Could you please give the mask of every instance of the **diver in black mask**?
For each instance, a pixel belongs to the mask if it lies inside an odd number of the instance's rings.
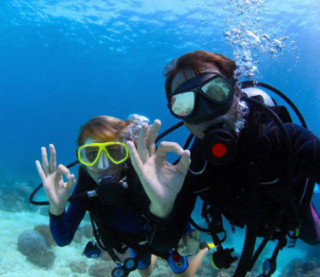
[[[190,127],[200,125],[204,122],[210,122],[203,131],[203,143],[204,147],[202,151],[210,162],[223,164],[231,159],[236,150],[236,135],[234,130],[224,129],[225,123],[228,123],[225,116],[230,110],[234,101],[234,90],[235,80],[232,78],[226,78],[213,68],[211,71],[209,70],[200,75],[196,78],[191,79],[178,86],[171,95],[168,106],[172,114],[176,117],[184,120]],[[218,118],[220,120],[214,120]]]
[[[285,245],[293,246],[298,237],[308,244],[318,244],[320,240],[320,220],[311,201],[314,182],[320,182],[320,140],[308,130],[290,122],[290,117],[284,108],[279,107],[265,108],[263,96],[259,95],[249,98],[238,88],[234,76],[236,63],[222,55],[201,51],[184,54],[168,66],[166,74],[166,91],[169,109],[176,118],[182,119],[184,124],[195,138],[191,148],[191,164],[183,185],[182,190],[170,188],[178,196],[174,203],[179,203],[179,199],[185,195],[199,195],[205,203],[201,214],[209,224],[207,228],[198,226],[200,230],[210,233],[217,247],[212,260],[216,268],[227,268],[237,259],[232,253],[234,249],[222,249],[222,243],[227,236],[222,224],[222,215],[226,217],[233,226],[246,227],[246,237],[243,251],[234,276],[241,277],[251,270],[260,253],[269,240],[279,240],[271,258],[265,261],[262,276],[271,276],[276,269],[276,256]],[[139,161],[131,160],[137,172],[144,172],[144,168]],[[255,253],[256,237],[265,238]],[[153,180],[158,173],[155,169],[155,176],[146,176]],[[131,145],[128,150],[135,151]],[[194,204],[186,202],[186,206]],[[177,182],[178,189],[181,184]]]
[[[235,80],[232,76],[228,78],[222,75],[216,67],[212,67],[203,71],[198,77],[192,78],[181,84],[180,83],[184,76],[192,75],[192,71],[187,69],[177,74],[174,84],[175,88],[169,99],[168,106],[171,112],[174,116],[183,120],[185,124],[195,136],[202,139],[202,153],[210,163],[221,164],[226,164],[232,160],[237,150],[237,138],[242,125],[246,111],[246,104],[238,102],[239,94],[237,90],[235,94]]]

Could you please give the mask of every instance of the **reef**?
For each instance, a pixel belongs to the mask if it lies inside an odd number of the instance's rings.
[[[83,225],[80,229],[81,234],[86,238],[88,239],[92,239],[93,235],[93,230],[91,224],[87,224]]]
[[[41,225],[36,225],[34,228],[34,230],[38,232],[42,235],[46,242],[49,247],[56,245],[56,244],[51,234],[50,228],[49,225],[43,224],[39,224]]]
[[[11,212],[28,211],[37,211],[39,208],[34,206],[29,203],[29,196],[34,189],[33,184],[25,182],[21,183],[15,183],[11,184],[3,183],[0,184],[0,209]]]
[[[307,260],[307,259],[303,260],[299,259],[292,260],[288,265],[283,271],[281,275],[281,276],[288,277],[316,277],[320,276],[320,260],[319,256],[313,256],[312,258]]]
[[[45,239],[38,231],[32,230],[25,230],[19,235],[17,244],[18,246],[18,250],[24,255],[25,255],[30,262],[40,267],[48,269],[52,267],[54,263],[55,258],[55,254],[50,250],[47,243]]]
[[[74,262],[70,262],[69,267],[70,267],[72,272],[75,273],[80,273],[78,274],[86,273],[87,271],[87,263],[83,261],[72,261]]]
[[[115,264],[112,262],[98,262],[100,263],[96,263],[89,267],[89,274],[94,277],[104,277],[109,275],[115,267]]]

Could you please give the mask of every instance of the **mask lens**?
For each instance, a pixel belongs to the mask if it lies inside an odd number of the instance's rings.
[[[232,86],[228,81],[223,78],[219,76],[214,78],[201,87],[202,92],[205,94],[216,103],[221,103],[227,100],[230,96],[232,92]]]
[[[172,96],[171,101],[171,108],[173,113],[179,116],[188,116],[193,111],[195,103],[195,93],[191,91],[187,92],[185,92],[177,94]]]
[[[115,163],[120,163],[127,159],[128,155],[128,151],[126,145],[122,144],[113,144],[109,145],[106,145],[105,149],[109,155],[110,160]]]
[[[95,146],[88,146],[80,149],[80,162],[84,162],[85,163],[90,164],[94,163],[99,153],[99,147]]]

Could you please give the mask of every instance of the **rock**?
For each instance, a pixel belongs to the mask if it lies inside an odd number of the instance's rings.
[[[18,240],[18,249],[23,255],[27,256],[28,260],[33,263],[41,267],[49,269],[53,265],[55,257],[54,253],[48,250],[48,245],[46,241],[42,235],[38,232],[34,230],[25,230],[19,235]]]
[[[37,251],[40,252],[48,248],[48,246],[43,236],[38,232],[34,230],[25,230],[19,235],[18,240],[18,248],[21,253],[27,256],[33,255],[32,254]]]

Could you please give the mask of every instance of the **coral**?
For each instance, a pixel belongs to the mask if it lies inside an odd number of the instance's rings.
[[[25,230],[19,235],[18,240],[18,248],[21,253],[27,256],[29,256],[33,254],[33,252],[37,251],[41,252],[42,251],[48,247],[46,242],[43,236],[38,232],[34,230]]]
[[[29,183],[17,183],[9,186],[5,184],[0,184],[0,209],[12,212],[23,211],[27,210],[28,211],[37,211],[39,207],[36,207],[30,204],[28,200],[29,196],[32,192],[32,188],[27,184]]]
[[[78,261],[74,261],[69,264],[69,265],[73,273],[85,273],[87,270],[87,263],[83,261],[77,262]]]
[[[32,255],[28,257],[28,260],[34,264],[38,265],[40,267],[48,269],[52,267],[54,263],[55,257],[55,255],[53,251],[47,250],[43,250],[43,251],[39,253],[36,255]]]
[[[311,261],[315,261],[320,268],[320,247],[318,246],[309,246],[308,249],[305,259],[306,260]]]
[[[112,259],[108,253],[109,252],[103,251],[101,256],[100,256],[102,260],[108,261],[112,261]]]
[[[40,214],[44,216],[48,216],[49,214],[49,206],[45,206],[43,207],[39,207],[39,214]]]
[[[154,277],[172,277],[172,275],[168,273],[161,273],[154,275]]]
[[[203,265],[202,265],[197,272],[197,276],[213,276],[213,268],[211,267],[212,268],[203,267]]]
[[[281,276],[292,277],[311,277],[320,276],[320,269],[315,261],[312,261],[304,262],[298,259],[296,259],[291,261],[283,271]]]
[[[223,271],[219,271],[217,275],[217,277],[230,277],[233,276],[229,273]]]
[[[41,234],[45,239],[49,247],[50,246],[56,245],[56,244],[51,234],[50,228],[49,225],[42,224],[34,226],[34,230],[35,230]]]
[[[211,271],[210,276],[219,277],[232,277],[237,268],[238,263],[236,262],[235,262],[231,264],[230,268],[226,269],[218,270],[214,269],[212,265],[211,267]],[[258,261],[255,266],[252,270],[251,272],[247,272],[246,277],[250,277],[259,276],[261,270],[261,266],[259,261]],[[208,265],[206,261],[206,265],[208,268]]]
[[[19,235],[18,240],[18,250],[27,257],[29,261],[41,267],[49,269],[53,265],[55,258],[54,252],[48,250],[48,246],[46,241],[42,235],[38,232],[34,230],[25,230]]]
[[[90,266],[89,270],[89,274],[92,276],[97,277],[102,277],[109,276],[113,269],[116,267],[114,263],[112,262],[104,262],[100,263],[95,263],[94,265]]]
[[[83,239],[83,236],[79,229],[78,229],[75,234],[73,240],[73,242],[77,243],[81,243]]]
[[[85,238],[91,239],[93,236],[93,230],[91,224],[86,224],[80,228],[80,231]]]

